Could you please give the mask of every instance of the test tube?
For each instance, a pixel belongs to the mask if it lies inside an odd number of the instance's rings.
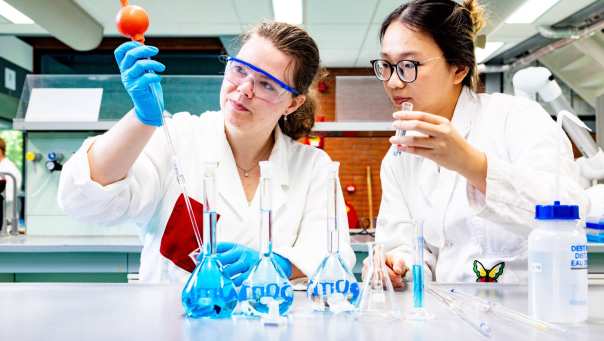
[[[414,308],[418,309],[423,308],[424,286],[424,265],[423,252],[424,248],[423,225],[423,221],[414,221],[415,226],[416,250],[415,261],[412,267],[413,281],[413,286]]]
[[[410,102],[404,102],[403,104],[402,102],[401,110],[404,111],[412,111],[413,109],[413,104]],[[395,136],[400,137],[405,136],[406,131],[398,128],[396,130]],[[394,151],[394,156],[399,156],[401,155],[401,151],[399,149],[400,145],[397,145],[397,147]]]

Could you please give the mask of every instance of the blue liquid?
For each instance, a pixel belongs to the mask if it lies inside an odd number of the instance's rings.
[[[185,312],[188,317],[199,318],[203,317],[208,318],[229,318],[237,304],[238,296],[234,285],[231,280],[222,274],[222,268],[215,255],[204,256],[202,260],[193,272],[184,287],[182,294],[182,302]]]
[[[423,266],[419,265],[412,265],[413,283],[413,290],[414,308],[423,308],[424,281],[424,275]]]

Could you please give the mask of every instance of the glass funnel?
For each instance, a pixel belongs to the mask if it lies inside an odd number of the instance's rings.
[[[339,183],[338,178],[339,162],[332,162],[329,167],[328,172],[327,201],[327,246],[328,254],[322,261],[309,282],[307,289],[307,297],[311,300],[313,309],[319,311],[329,311],[334,312],[351,311],[355,309],[360,295],[360,287],[354,276],[341,257],[339,247],[339,240],[338,219],[341,208],[338,202],[338,195]]]
[[[201,260],[191,274],[182,291],[182,303],[187,316],[195,318],[229,318],[237,304],[237,292],[231,279],[223,275],[221,265],[216,254],[216,226],[217,222],[215,172],[217,168],[217,163],[207,163],[204,168],[203,187],[204,192],[203,199],[203,248]]]
[[[375,318],[380,319],[399,319],[401,314],[395,299],[394,290],[386,267],[383,249],[383,245],[379,243],[367,243],[368,248],[369,266],[364,278],[363,286],[358,310],[360,318],[365,319]]]
[[[273,317],[283,316],[287,314],[293,302],[293,289],[290,281],[278,265],[274,258],[272,242],[272,205],[271,190],[272,166],[270,161],[261,161],[260,166],[260,210],[261,214],[260,239],[260,258],[240,288],[240,303],[250,308],[249,314],[264,317],[268,316]]]

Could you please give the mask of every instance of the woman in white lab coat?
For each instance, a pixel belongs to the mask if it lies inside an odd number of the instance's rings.
[[[581,188],[576,181],[578,174],[573,161],[570,144],[547,113],[535,102],[502,94],[476,94],[477,74],[474,50],[474,38],[483,25],[482,11],[475,0],[466,0],[462,4],[449,0],[416,0],[400,6],[385,19],[380,30],[381,58],[372,62],[376,76],[383,81],[385,91],[396,108],[401,108],[405,101],[413,104],[413,111],[398,111],[393,114],[395,128],[406,131],[406,136],[390,137],[392,147],[383,160],[381,169],[382,197],[375,239],[386,244],[386,261],[394,286],[403,287],[407,268],[414,260],[414,230],[410,220],[423,221],[425,238],[424,256],[428,278],[445,282],[523,282],[527,276],[527,237],[532,229],[535,204],[552,204],[554,199],[570,204],[578,204],[585,213],[587,201]],[[560,190],[556,192],[556,176],[560,173]],[[394,155],[396,150],[401,152],[400,156]]]
[[[314,102],[309,93],[309,89],[319,70],[319,51],[313,39],[302,29],[284,23],[262,23],[243,36],[241,49],[237,56],[228,58],[220,95],[220,112],[205,112],[199,117],[180,112],[166,121],[179,156],[190,194],[196,205],[197,220],[201,225],[202,173],[204,162],[219,162],[216,178],[218,193],[217,212],[219,216],[217,227],[218,251],[226,273],[241,282],[258,258],[259,236],[259,207],[257,189],[259,181],[259,161],[270,160],[273,164],[273,243],[280,267],[293,278],[312,275],[327,251],[325,230],[327,170],[330,159],[323,151],[294,141],[309,132],[314,122]],[[129,41],[117,48],[115,53],[125,87],[136,107],[104,135],[86,140],[80,150],[65,164],[61,177],[58,197],[60,204],[68,214],[87,222],[111,224],[129,220],[137,223],[144,246],[141,258],[140,279],[148,282],[183,281],[194,266],[191,256],[197,246],[171,162],[171,156],[165,136],[156,126],[161,125],[161,112],[150,86],[161,92],[159,75],[147,71],[162,72],[165,66],[148,58],[158,53],[156,48]],[[343,257],[351,268],[354,263],[354,254],[350,246],[345,212],[339,217]],[[340,192],[338,199],[343,208],[343,197]]]

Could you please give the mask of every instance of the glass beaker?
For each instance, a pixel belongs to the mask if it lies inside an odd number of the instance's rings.
[[[307,297],[311,300],[313,309],[319,311],[330,311],[336,313],[344,311],[351,311],[355,309],[360,295],[360,287],[354,276],[341,257],[339,247],[339,239],[338,218],[341,208],[338,202],[339,186],[338,174],[340,162],[332,162],[329,167],[328,172],[327,201],[327,246],[328,254],[322,261],[309,282],[307,289]]]
[[[261,215],[260,238],[260,259],[240,287],[240,304],[249,306],[249,315],[275,318],[287,314],[293,302],[293,288],[288,278],[275,260],[272,243],[272,189],[271,185],[272,173],[272,165],[270,161],[260,161],[260,211]]]
[[[364,279],[358,311],[361,319],[376,318],[385,320],[390,319],[400,319],[401,313],[395,300],[394,289],[387,270],[384,257],[383,245],[380,243],[367,243],[368,249],[369,265],[368,270]]]
[[[222,266],[216,254],[216,225],[217,221],[215,172],[218,163],[206,163],[204,168],[203,187],[203,247],[202,258],[190,276],[183,289],[181,299],[185,312],[188,317],[198,318],[202,317],[211,318],[229,318],[237,304],[238,295],[231,279],[223,275]]]

